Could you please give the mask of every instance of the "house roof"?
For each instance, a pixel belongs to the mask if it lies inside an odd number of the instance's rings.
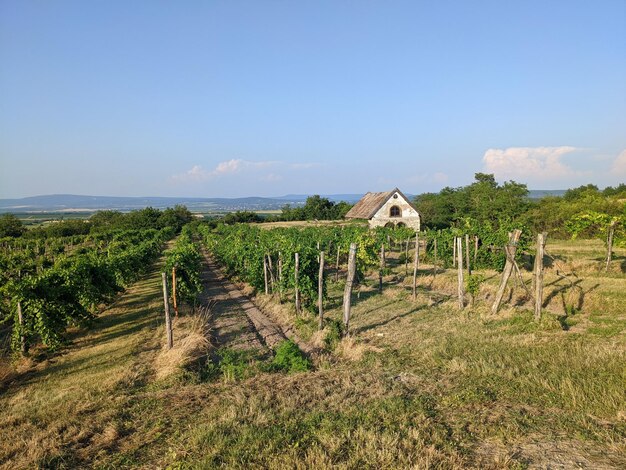
[[[378,192],[374,193],[370,192],[366,194],[346,213],[345,218],[364,219],[371,219],[376,213],[392,196],[396,192],[399,194],[417,211],[415,207],[411,202],[397,187],[392,190],[387,192]]]

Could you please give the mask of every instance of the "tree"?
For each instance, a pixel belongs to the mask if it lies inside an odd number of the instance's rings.
[[[0,216],[0,238],[7,237],[18,237],[22,235],[26,230],[21,221],[14,214],[8,213]]]

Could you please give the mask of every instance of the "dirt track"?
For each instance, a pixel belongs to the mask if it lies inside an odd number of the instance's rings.
[[[226,346],[238,349],[253,349],[260,350],[274,347],[286,338],[281,328],[258,309],[235,285],[225,278],[213,260],[205,253],[202,275],[204,289],[200,297],[201,303],[205,304],[212,300],[216,302],[213,308],[215,341],[218,347]]]

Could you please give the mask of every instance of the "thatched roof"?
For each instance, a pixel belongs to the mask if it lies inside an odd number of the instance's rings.
[[[345,218],[364,219],[370,219],[397,190],[395,189],[388,192],[375,192],[377,193],[368,192],[346,213]]]
[[[416,207],[412,203],[397,187],[392,190],[387,192],[375,192],[377,193],[368,192],[346,213],[345,218],[362,219],[371,219],[386,202],[392,197],[395,192],[402,196],[407,202],[407,203],[417,211]]]

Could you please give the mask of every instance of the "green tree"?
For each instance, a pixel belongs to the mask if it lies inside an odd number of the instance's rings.
[[[21,221],[14,214],[8,213],[0,216],[0,238],[7,237],[18,237],[22,235],[26,230]]]

